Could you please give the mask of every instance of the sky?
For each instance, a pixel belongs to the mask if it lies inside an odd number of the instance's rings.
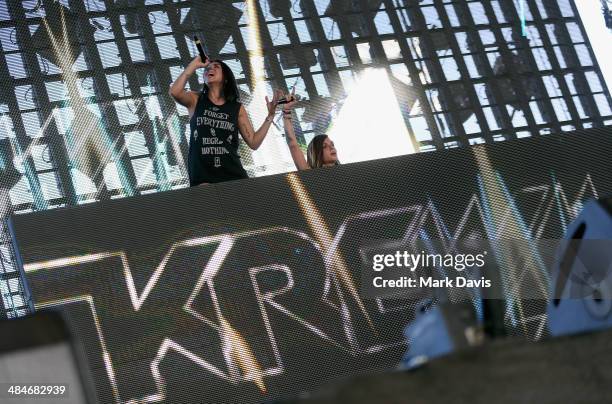
[[[604,18],[601,9],[601,4],[600,0],[574,0],[578,9],[597,59],[598,64],[602,71],[609,91],[612,87],[612,31],[605,26]],[[609,6],[612,7],[612,1]]]

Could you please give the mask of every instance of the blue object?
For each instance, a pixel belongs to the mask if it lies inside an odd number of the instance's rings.
[[[445,321],[441,308],[437,305],[425,310],[425,303],[417,309],[416,318],[411,324],[407,326],[404,332],[406,338],[409,343],[409,348],[402,360],[400,364],[400,368],[405,369],[413,369],[425,363],[430,359],[446,355],[454,350],[454,346]]]
[[[608,199],[588,202],[581,213],[569,227],[566,236],[559,248],[553,272],[551,298],[547,308],[550,333],[555,336],[598,330],[612,327],[612,197]]]

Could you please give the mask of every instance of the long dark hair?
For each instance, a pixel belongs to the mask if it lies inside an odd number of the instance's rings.
[[[209,63],[219,63],[222,69],[222,73],[224,81],[222,92],[222,94],[226,101],[232,102],[239,101],[239,92],[235,77],[232,71],[226,63],[218,59],[212,61]],[[204,91],[208,91],[208,86],[206,83],[204,86]]]
[[[312,168],[318,168],[323,167],[323,147],[324,141],[329,137],[326,135],[316,135],[311,141],[308,146],[307,151],[307,161],[308,165]],[[340,164],[338,160],[336,160],[335,165],[339,165]]]

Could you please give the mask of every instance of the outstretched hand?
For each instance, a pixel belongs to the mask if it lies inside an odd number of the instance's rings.
[[[270,101],[268,96],[265,97],[266,102],[268,111],[268,115],[269,117],[273,117],[275,113],[280,98],[282,98],[283,94],[281,90],[276,90],[273,95],[273,99],[271,100]]]

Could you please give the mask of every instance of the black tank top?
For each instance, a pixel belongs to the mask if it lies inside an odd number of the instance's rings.
[[[214,183],[244,178],[249,178],[241,163],[238,151],[239,139],[237,124],[241,103],[236,101],[217,106],[210,101],[206,90],[201,92],[193,115],[190,121],[190,129],[191,133],[189,145],[188,166],[190,185],[194,186],[203,183]]]

